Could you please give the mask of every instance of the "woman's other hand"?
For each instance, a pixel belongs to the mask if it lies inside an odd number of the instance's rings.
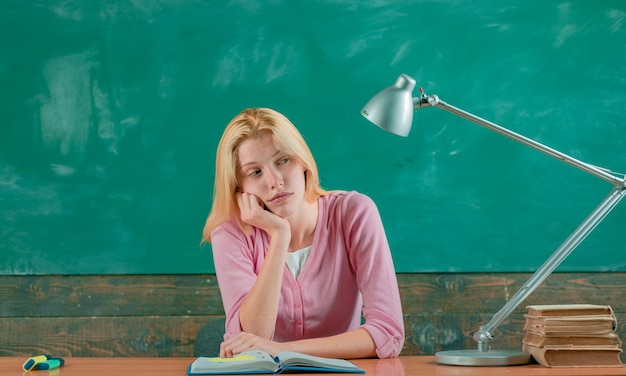
[[[251,350],[259,350],[264,351],[273,356],[280,352],[285,350],[283,344],[245,332],[242,332],[228,340],[221,343],[219,357],[231,357],[240,353]]]

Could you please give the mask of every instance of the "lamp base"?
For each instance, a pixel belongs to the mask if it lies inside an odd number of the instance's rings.
[[[435,360],[437,364],[468,366],[501,366],[520,365],[530,363],[531,357],[529,353],[515,350],[499,350],[479,351],[475,349],[473,350],[453,350],[437,352],[435,355]]]

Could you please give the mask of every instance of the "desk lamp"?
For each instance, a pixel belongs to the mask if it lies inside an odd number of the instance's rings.
[[[405,137],[409,134],[412,125],[413,111],[422,107],[438,107],[521,143],[589,173],[612,184],[613,188],[608,195],[569,236],[540,267],[491,319],[487,324],[483,326],[472,336],[477,343],[477,349],[455,350],[437,352],[435,358],[438,364],[473,366],[501,366],[523,364],[530,362],[530,354],[521,351],[490,349],[489,343],[493,338],[492,333],[502,321],[551,274],[593,230],[619,202],[626,194],[626,181],[624,176],[583,162],[528,138],[444,102],[436,95],[426,95],[421,88],[419,97],[413,97],[412,93],[415,86],[415,79],[402,73],[393,85],[381,91],[369,100],[360,112],[364,117],[381,128],[394,134]]]

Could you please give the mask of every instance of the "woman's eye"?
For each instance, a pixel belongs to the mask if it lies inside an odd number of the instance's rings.
[[[261,172],[261,170],[254,170],[249,172],[248,176],[253,177],[258,176]]]
[[[290,158],[288,157],[283,157],[285,158],[281,158],[278,162],[278,164],[284,164],[288,162],[289,162]]]

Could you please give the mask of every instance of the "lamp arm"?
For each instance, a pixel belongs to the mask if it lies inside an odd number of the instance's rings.
[[[478,352],[484,352],[488,350],[488,342],[493,338],[491,333],[503,321],[552,273],[595,228],[618,203],[626,194],[626,178],[620,178],[604,170],[576,159],[572,157],[512,131],[441,101],[436,95],[426,95],[422,92],[421,96],[413,99],[414,107],[431,106],[438,107],[489,129],[544,153],[598,177],[614,185],[614,187],[609,194],[568,237],[541,266],[490,320],[486,325],[482,326],[473,336],[478,343]]]
[[[422,96],[413,99],[415,108],[426,106],[431,106],[440,108],[466,119],[498,133],[535,149],[571,165],[589,173],[615,185],[625,186],[624,180],[611,174],[604,170],[579,160],[519,134],[451,105],[441,100],[435,95],[428,95],[422,94]]]

